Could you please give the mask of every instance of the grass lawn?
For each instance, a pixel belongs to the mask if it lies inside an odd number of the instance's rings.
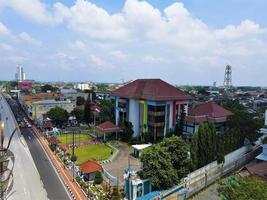
[[[68,144],[72,143],[73,138],[73,134],[71,133],[67,133],[69,134],[62,134],[56,137],[59,139],[59,140],[61,144]],[[88,134],[74,134],[74,140],[77,144],[79,141],[83,142],[81,141],[86,141],[92,139],[92,137]]]
[[[95,160],[99,161],[100,160],[104,160],[108,159],[111,155],[112,149],[106,145],[104,144],[90,144],[92,145],[82,146],[84,147],[75,148],[75,154],[77,157],[77,164],[79,165],[89,160]],[[67,151],[71,154],[72,153],[72,149],[71,148]]]

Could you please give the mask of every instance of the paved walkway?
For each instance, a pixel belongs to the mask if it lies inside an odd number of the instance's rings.
[[[217,183],[210,185],[210,186],[197,194],[190,198],[188,199],[193,200],[218,200],[222,199],[220,198],[217,190],[218,186],[218,184]]]
[[[103,166],[111,175],[115,177],[119,177],[119,185],[123,185],[123,177],[124,169],[129,167],[128,166],[130,163],[130,167],[136,170],[139,170],[141,167],[141,162],[137,159],[130,155],[131,153],[131,147],[130,147],[125,144],[120,142],[116,142],[116,143],[112,145],[117,148],[119,151],[118,155],[115,157],[113,161],[109,163],[103,164]]]
[[[84,200],[88,199],[81,190],[75,182],[72,182],[72,177],[67,170],[68,169],[64,169],[63,165],[56,156],[51,150],[47,141],[37,129],[34,125],[33,128],[33,129],[35,133],[40,141],[42,145],[52,161],[63,180],[73,197],[73,199],[80,200]]]

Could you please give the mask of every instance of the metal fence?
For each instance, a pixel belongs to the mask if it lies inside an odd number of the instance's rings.
[[[215,161],[191,173],[185,178],[184,177],[184,182],[177,186],[167,191],[165,191],[158,196],[153,199],[155,200],[177,200],[184,199],[191,196],[196,193],[213,183],[218,179],[226,175],[243,166],[252,160],[259,154],[261,150],[260,146],[253,147],[251,146],[245,146],[225,156],[225,164],[219,164]],[[183,188],[186,188],[186,193],[182,192]]]
[[[223,164],[218,164],[214,162],[200,169],[202,173],[198,173],[194,172],[188,175],[187,184],[187,197],[191,196],[209,185],[213,183],[218,179],[245,165],[247,163],[255,158],[260,152],[260,146],[259,148],[258,146],[254,148],[245,152],[237,157],[232,157],[233,159],[228,161]],[[229,155],[226,156],[231,156],[231,153]],[[235,152],[232,153],[233,155]]]

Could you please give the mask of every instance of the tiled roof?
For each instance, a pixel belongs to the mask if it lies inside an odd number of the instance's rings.
[[[118,132],[120,131],[120,128],[116,126],[116,125],[109,121],[107,121],[103,123],[98,125],[97,127],[96,125],[96,127],[98,131],[107,133]]]
[[[54,136],[53,135],[50,139],[50,142],[54,144],[58,144],[59,142],[58,138]]]
[[[209,102],[202,104],[197,105],[190,109],[189,110],[189,115],[192,116],[207,116],[215,118],[223,117],[227,117],[232,115],[234,114],[230,111],[226,109],[221,106],[220,106],[213,101],[209,101]]]
[[[138,79],[134,81],[119,88],[111,93],[111,96],[116,96],[124,98],[135,99],[142,99],[156,101],[177,100],[190,100],[194,97],[185,92],[175,87],[160,79]]]
[[[82,172],[87,174],[92,173],[97,171],[101,172],[102,170],[102,166],[98,163],[95,161],[88,161],[80,165],[80,169]]]
[[[186,116],[186,121],[192,122],[196,122],[198,123],[207,121],[214,122],[222,122],[226,121],[227,117],[228,117],[234,114],[230,111],[218,105],[214,102],[213,101],[209,101],[209,102],[202,104],[197,105],[189,109],[188,114],[187,118]]]

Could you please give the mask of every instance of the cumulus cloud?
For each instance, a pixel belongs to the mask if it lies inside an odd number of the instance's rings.
[[[144,62],[154,64],[158,63],[162,63],[167,62],[164,58],[152,56],[150,55],[148,55],[143,58]]]
[[[21,32],[19,35],[19,37],[21,40],[33,45],[38,45],[39,47],[42,43],[41,41],[36,39],[32,37],[27,33],[25,32]]]
[[[109,55],[113,56],[111,57],[115,57],[115,58],[120,60],[123,61],[127,60],[128,56],[124,53],[122,51],[116,50],[114,51],[109,52]]]
[[[40,1],[41,0],[2,0],[1,5],[3,7],[8,7],[14,10],[22,15],[39,23],[41,23],[54,24],[57,20],[53,13],[48,10],[48,6]]]
[[[1,22],[0,23],[0,35],[3,34],[5,35],[9,33],[9,31],[7,27]]]
[[[86,44],[83,42],[79,40],[77,40],[69,46],[72,47],[70,48],[77,50],[82,50],[82,51],[86,49]]]
[[[89,56],[91,57],[90,58],[93,64],[97,67],[101,69],[113,68],[114,66],[110,63],[102,58],[100,58],[100,57],[93,54]]]
[[[218,69],[223,68],[226,63],[233,63],[238,69],[241,66],[248,66],[252,64],[261,57],[264,57],[267,52],[266,29],[259,24],[249,19],[245,19],[238,24],[230,24],[220,28],[213,28],[189,12],[182,2],[176,2],[161,10],[152,5],[146,1],[134,0],[126,0],[122,9],[112,14],[88,0],[77,0],[72,5],[68,6],[62,3],[46,4],[38,0],[2,0],[0,5],[12,9],[26,17],[40,23],[57,25],[70,30],[71,40],[66,42],[68,49],[63,46],[61,47],[64,54],[58,55],[63,64],[71,67],[89,63],[99,69],[112,69],[116,67],[118,74],[124,73],[131,78],[137,78],[132,76],[141,76],[136,71],[145,73],[146,68],[150,74],[152,70],[147,68],[154,66],[164,66],[164,69],[155,67],[155,74],[158,70],[159,77],[165,73],[172,72],[165,77],[179,78],[173,77],[176,71],[185,71],[183,79],[194,77],[201,77],[199,73],[207,74],[211,74],[212,69],[216,71],[211,76],[216,78]],[[19,35],[20,38],[33,44],[38,44],[38,40],[34,39],[25,32]],[[81,53],[79,59],[70,59],[68,50],[72,50],[76,56]],[[0,22],[0,34],[9,30]],[[110,78],[108,71],[105,77]],[[89,49],[86,44],[91,44]],[[75,53],[72,49],[79,50]],[[262,62],[258,65],[263,67]],[[130,73],[126,70],[133,70]],[[72,63],[71,65],[66,62]]]

